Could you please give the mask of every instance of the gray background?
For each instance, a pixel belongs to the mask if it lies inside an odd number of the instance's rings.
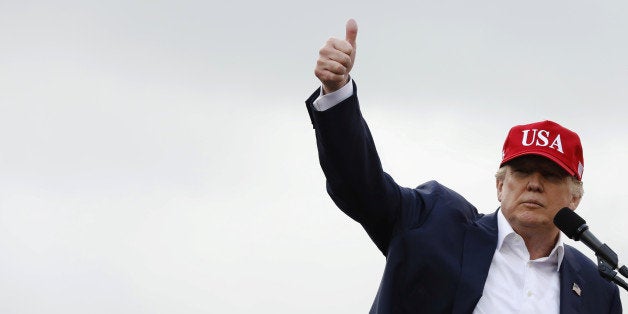
[[[486,214],[498,208],[493,175],[499,163],[503,140],[510,126],[550,118],[580,133],[585,151],[585,196],[578,210],[599,237],[610,244],[621,257],[628,257],[628,240],[625,235],[628,125],[628,45],[626,41],[628,5],[627,1],[389,1],[227,1],[0,1],[0,313],[366,313],[375,295],[385,260],[358,225],[339,212],[325,193],[323,175],[318,165],[314,136],[303,101],[318,85],[313,70],[319,49],[329,36],[344,37],[344,22],[352,16],[359,24],[357,61],[353,74],[359,88],[363,111],[372,129],[385,168],[401,185],[414,186],[434,178],[460,192]]]

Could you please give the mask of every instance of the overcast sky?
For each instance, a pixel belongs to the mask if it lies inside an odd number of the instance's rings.
[[[167,1],[0,1],[0,313],[366,313],[376,293],[385,260],[360,227],[336,208],[325,192],[325,181],[317,159],[314,134],[303,101],[319,86],[313,72],[319,49],[330,36],[343,37],[345,21],[352,17],[359,23],[357,59],[353,74],[358,86],[363,113],[371,128],[385,169],[402,185],[413,187],[433,178],[459,192],[486,214],[498,208],[493,176],[500,160],[503,141],[510,126],[549,118],[581,134],[585,155],[585,196],[578,209],[596,235],[624,258],[628,258],[626,186],[628,151],[628,2],[622,0],[596,1],[350,1]]]

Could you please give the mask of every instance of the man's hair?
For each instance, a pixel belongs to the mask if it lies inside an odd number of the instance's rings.
[[[583,183],[575,177],[573,176],[569,176],[570,180],[570,188],[572,195],[578,198],[582,198],[582,197],[584,193]],[[507,167],[507,165],[503,165],[505,166],[500,167],[496,173],[495,178],[500,181],[503,181],[505,178]]]

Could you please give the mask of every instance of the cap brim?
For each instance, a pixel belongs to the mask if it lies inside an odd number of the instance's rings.
[[[501,165],[500,163],[500,167],[502,166],[508,162],[516,158],[528,155],[534,155],[544,157],[552,161],[556,164],[560,166],[562,168],[569,174],[579,179],[577,180],[581,179],[578,177],[576,172],[572,170],[565,164],[560,160],[554,156],[551,156],[553,155],[542,152],[521,152],[523,153],[514,154],[508,157],[503,159]]]

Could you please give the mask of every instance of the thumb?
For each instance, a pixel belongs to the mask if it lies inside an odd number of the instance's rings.
[[[353,19],[349,19],[346,24],[346,41],[350,43],[354,48],[355,50],[356,44],[356,40],[358,29],[357,22]]]

